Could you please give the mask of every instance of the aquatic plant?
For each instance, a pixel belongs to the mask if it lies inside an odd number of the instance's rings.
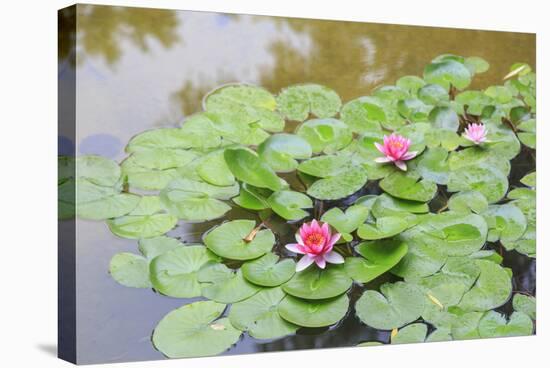
[[[360,344],[421,342],[532,334],[534,329],[534,290],[512,290],[513,274],[503,257],[527,260],[536,256],[535,233],[536,172],[512,171],[517,156],[534,161],[536,134],[535,74],[527,64],[514,64],[503,85],[466,91],[475,75],[488,69],[488,63],[480,58],[445,54],[432,59],[421,76],[407,76],[344,104],[331,88],[313,84],[289,86],[275,96],[261,87],[239,84],[221,86],[204,97],[204,110],[186,118],[180,127],[153,129],[134,136],[125,148],[128,156],[121,164],[99,156],[60,157],[59,184],[60,219],[74,216],[76,186],[76,215],[82,220],[104,220],[115,236],[137,240],[139,253],[114,254],[109,269],[112,278],[126,287],[153,289],[162,297],[183,298],[181,307],[167,314],[154,329],[152,343],[167,357],[215,355],[228,350],[244,332],[257,339],[278,339],[306,328],[335,328],[351,309],[360,322],[375,329],[392,331],[387,340]],[[209,227],[199,243],[173,237],[173,229],[184,223],[202,223]],[[494,310],[510,302],[511,315]],[[190,303],[186,298],[206,299]]]

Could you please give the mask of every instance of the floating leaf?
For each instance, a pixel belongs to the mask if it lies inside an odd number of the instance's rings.
[[[257,232],[252,241],[248,242],[244,240],[252,231],[256,225],[255,221],[249,220],[235,220],[223,224],[213,229],[206,234],[204,238],[204,242],[209,249],[218,255],[227,259],[244,260],[248,260],[258,258],[271,250],[275,242],[275,238],[271,230],[261,230]]]
[[[114,194],[88,201],[83,201],[79,200],[79,191],[82,187],[77,183],[77,199],[76,210],[79,217],[84,219],[101,220],[123,216],[131,212],[138,204],[141,198],[135,194],[125,193]],[[81,181],[76,182],[81,184]]]
[[[349,298],[344,294],[335,298],[324,300],[305,300],[288,295],[280,302],[278,309],[279,315],[284,319],[294,324],[305,327],[321,327],[333,325],[342,319],[348,311],[349,303]]]
[[[396,265],[407,252],[408,248],[406,244],[398,239],[385,240],[370,242],[365,242],[361,243],[355,247],[356,251],[364,258],[356,257],[347,258],[345,264],[345,269],[348,275],[354,280],[361,283],[366,283],[372,280],[386,272]]]
[[[279,257],[272,253],[268,253],[254,261],[246,262],[242,267],[244,277],[249,281],[255,284],[266,287],[274,287],[286,283],[294,275],[296,266],[294,261],[290,259],[285,259],[279,262]]]
[[[474,57],[469,57],[464,60],[464,64],[470,71],[473,75],[474,73],[478,74],[486,72],[489,68],[490,66],[488,62],[484,59],[480,57],[472,56]]]
[[[179,240],[166,236],[158,236],[160,237],[148,238],[144,238],[139,240],[139,250],[147,259],[151,260],[158,256],[171,250],[180,247],[185,246]]]
[[[341,111],[341,120],[354,132],[361,133],[369,131],[377,131],[381,129],[379,123],[386,122],[387,117],[381,100],[375,97],[366,96],[350,101],[344,105]]]
[[[452,340],[449,330],[443,329],[438,329],[432,332],[427,336],[428,329],[426,324],[422,323],[414,323],[409,325],[408,325],[399,330],[397,334],[391,337],[391,344],[399,344],[418,343],[425,342],[448,341]]]
[[[367,180],[367,175],[365,170],[361,167],[353,167],[348,170],[336,176],[322,179],[316,181],[307,189],[307,194],[315,198],[322,200],[334,200],[346,197],[361,189],[365,184]]]
[[[302,193],[288,190],[281,191],[278,191],[272,194],[267,200],[268,203],[274,212],[286,220],[299,220],[309,215],[309,213],[303,209],[308,209],[313,207],[313,203],[309,197]]]
[[[419,174],[425,179],[429,180],[437,184],[444,185],[448,182],[450,171],[449,166],[447,161],[448,153],[446,149],[439,147],[429,149],[423,153],[418,163],[417,169]]]
[[[513,312],[508,321],[504,315],[494,311],[488,311],[479,322],[479,332],[481,338],[500,337],[506,337],[532,335],[533,330],[533,324],[529,316],[521,312]]]
[[[536,320],[536,302],[535,297],[530,296],[516,293],[513,298],[513,307],[516,312],[520,312],[524,313],[529,316],[532,320]]]
[[[489,227],[488,241],[495,242],[499,240],[505,242],[511,242],[519,239],[524,233],[527,227],[527,221],[521,210],[512,204],[505,204],[503,205],[490,205],[483,215]]]
[[[296,135],[283,133],[273,135],[258,146],[258,153],[263,160],[276,172],[289,172],[295,170],[298,165],[297,159],[306,159],[312,156],[312,149],[309,143],[304,139]]]
[[[186,149],[201,146],[201,142],[202,136],[195,136],[184,130],[179,128],[162,128],[145,131],[135,136],[131,139],[126,148],[126,152],[131,153],[144,150],[161,148],[168,149]]]
[[[107,223],[111,232],[120,237],[132,239],[147,238],[159,236],[164,234],[173,228],[177,223],[177,218],[169,214],[159,214],[140,216],[124,216],[108,220]]]
[[[530,187],[536,187],[536,172],[533,172],[526,175],[520,180],[522,184],[523,184]]]
[[[75,161],[76,165],[76,176],[81,179],[85,179],[94,184],[102,186],[115,186],[120,179],[121,173],[119,165],[115,162],[109,159],[100,156],[90,155],[77,157]]]
[[[240,269],[235,272],[230,271],[226,273],[226,277],[213,279],[205,278],[202,274],[202,270],[198,280],[208,285],[203,285],[202,294],[203,296],[214,301],[224,303],[235,303],[251,297],[261,290],[262,288],[249,282],[243,277],[242,270]],[[214,264],[206,267],[219,266]],[[213,281],[209,285],[208,281]]]
[[[235,177],[240,180],[251,185],[262,188],[267,188],[276,191],[282,189],[282,184],[281,180],[272,170],[267,163],[263,162],[255,152],[246,148],[229,148],[225,150],[225,159],[228,166]]]
[[[366,223],[359,226],[357,233],[359,237],[363,239],[370,240],[381,239],[391,237],[400,233],[406,229],[409,226],[407,221],[401,217],[393,216],[386,217],[380,217],[376,219],[376,223]]]
[[[475,191],[463,191],[454,194],[449,198],[448,205],[449,209],[456,212],[467,213],[473,212],[479,214],[483,212],[488,208],[488,204],[487,200],[484,195],[479,192]]]
[[[417,94],[419,99],[426,104],[431,105],[435,105],[441,102],[448,101],[449,99],[449,95],[447,90],[441,86],[437,84],[427,84],[420,88]]]
[[[299,327],[282,319],[279,315],[277,309],[281,301],[286,295],[280,288],[276,288],[266,289],[262,290],[255,295],[248,299],[237,303],[232,306],[229,316],[231,324],[242,331],[246,331],[253,337],[259,339],[272,339],[282,337],[294,333]]]
[[[351,233],[357,229],[368,218],[369,210],[368,208],[362,205],[354,205],[347,208],[344,213],[339,207],[335,207],[324,213],[320,220],[323,222],[327,222],[340,233],[341,233],[343,238],[348,241],[353,239]]]
[[[286,293],[299,298],[315,300],[331,298],[344,293],[351,287],[352,281],[347,275],[343,265],[332,265],[323,270],[316,267],[310,267],[304,271],[298,272],[286,283],[282,287]]]
[[[149,280],[149,265],[146,259],[138,255],[130,253],[118,253],[110,260],[109,272],[115,281],[127,287],[142,288],[150,288],[151,284]]]
[[[434,182],[420,178],[417,174],[411,173],[407,173],[395,172],[386,177],[380,182],[380,186],[384,191],[393,196],[401,199],[426,202],[433,198],[437,190],[437,186]]]
[[[451,85],[461,90],[467,87],[471,82],[471,75],[467,67],[466,67],[461,63],[457,61],[448,59],[440,62],[433,62],[425,67],[424,72],[424,80],[429,83],[438,84],[447,89],[449,89]]]
[[[322,178],[332,177],[349,170],[349,158],[342,155],[321,155],[323,156],[318,156],[300,163],[298,167],[299,171],[315,177]]]
[[[152,340],[155,348],[170,358],[179,358],[218,355],[237,342],[242,333],[231,325],[226,317],[219,319],[227,305],[209,301],[199,301],[179,308],[167,314],[156,327],[153,333]]]
[[[217,258],[202,245],[193,245],[189,246],[182,246],[163,253],[152,260],[150,266],[151,282],[154,288],[159,292],[168,296],[180,298],[189,298],[196,297],[201,295],[201,287],[197,277],[197,273],[207,262],[217,260]]]
[[[266,189],[254,187],[245,183],[243,183],[241,187],[240,193],[238,197],[233,198],[233,201],[238,205],[243,208],[255,210],[261,210],[270,208],[267,198],[271,192]]]
[[[339,120],[331,118],[327,118],[325,119],[315,119],[309,120],[301,124],[296,130],[296,134],[308,141],[311,146],[314,153],[318,153],[323,152],[328,153],[332,153],[344,147],[352,141],[352,133],[346,124]]]
[[[412,95],[416,94],[418,90],[426,84],[426,83],[422,78],[415,76],[403,76],[396,81],[396,86],[408,92]]]
[[[197,168],[197,172],[200,177],[208,183],[219,186],[230,186],[234,183],[235,179],[225,161],[224,154],[224,150],[219,150],[208,154],[202,158],[200,163]]]
[[[492,166],[486,165],[477,166],[471,165],[461,168],[460,170],[452,171],[449,177],[448,185],[447,189],[451,192],[466,191],[474,190],[479,192],[484,195],[489,203],[495,203],[504,197],[508,189],[508,181],[506,176],[499,170]]]
[[[327,87],[315,84],[302,84],[293,86],[283,89],[277,98],[277,102],[279,106],[279,110],[285,115],[287,119],[299,121],[304,121],[311,113],[320,118],[328,118],[333,116],[340,110],[341,104],[340,98],[336,92]]]
[[[362,322],[374,328],[385,330],[389,330],[401,327],[416,320],[420,316],[424,309],[425,305],[425,299],[419,287],[415,285],[402,282],[397,282],[392,284],[388,283],[382,285],[380,288],[381,293],[373,290],[366,290],[357,302],[355,307],[357,315]]]

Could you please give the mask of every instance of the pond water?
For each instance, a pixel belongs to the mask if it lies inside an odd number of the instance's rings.
[[[125,157],[124,144],[135,134],[153,128],[176,125],[186,116],[201,109],[202,96],[215,87],[227,82],[246,82],[263,86],[274,93],[291,84],[309,82],[326,85],[339,93],[344,102],[369,93],[377,86],[394,83],[400,76],[421,74],[424,65],[437,55],[444,53],[483,57],[492,65],[489,71],[476,77],[472,89],[500,83],[512,63],[519,61],[535,66],[535,35],[528,34],[297,19],[211,13],[79,5],[76,34],[61,36],[77,38],[76,50],[60,48],[59,83],[70,83],[68,69],[76,68],[76,142],[60,137],[60,153],[97,154],[120,161]],[[138,242],[113,236],[103,221],[77,220],[77,348],[79,363],[131,361],[163,358],[150,342],[152,330],[165,314],[191,300],[176,299],[159,295],[150,290],[123,287],[112,280],[108,273],[109,260],[117,252],[135,252]],[[274,341],[260,342],[244,334],[241,341],[224,354],[350,346],[369,340],[388,342],[389,332],[376,330],[360,323],[352,312],[337,325],[329,329],[301,329],[296,335]],[[535,294],[535,261],[519,254],[503,251],[496,245],[488,244],[503,252],[504,264],[514,270],[514,290]],[[525,149],[512,163],[512,187],[526,173],[535,169],[534,153]],[[199,241],[202,233],[222,220],[198,225],[181,225],[168,234],[189,242]],[[361,288],[355,286],[350,294],[352,303],[361,295]],[[382,277],[367,286],[372,288],[386,280]],[[70,118],[62,114],[60,124],[70,124]],[[505,312],[512,311],[508,304],[499,309]]]

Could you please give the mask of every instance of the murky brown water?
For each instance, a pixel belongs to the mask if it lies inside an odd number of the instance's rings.
[[[370,93],[378,85],[391,84],[402,75],[422,73],[424,65],[436,55],[446,53],[483,57],[492,64],[490,71],[476,78],[473,87],[480,88],[500,82],[512,63],[520,61],[535,65],[535,35],[528,34],[326,21],[225,14],[79,5],[77,34],[63,34],[61,41],[76,36],[77,49],[60,47],[59,84],[74,82],[69,71],[76,67],[76,142],[60,137],[60,154],[98,154],[118,160],[124,158],[124,145],[134,134],[156,127],[177,125],[183,117],[199,110],[202,96],[214,87],[227,82],[246,82],[261,85],[276,93],[283,87],[296,83],[313,82],[326,85],[336,90],[345,101]],[[107,273],[110,258],[118,251],[137,252],[136,242],[114,237],[103,222],[77,220],[77,291],[78,360],[82,363],[159,359],[163,356],[152,348],[149,335],[157,323],[166,313],[183,304],[182,300],[156,295],[153,291],[123,287],[114,282]],[[297,335],[271,342],[262,342],[246,337],[226,354],[311,348],[349,346],[368,340],[387,340],[387,333],[374,330],[360,323],[351,315],[335,328],[304,331]],[[534,282],[534,263],[518,260],[518,273]],[[183,226],[173,231],[173,235],[192,241],[197,238],[196,229]],[[61,115],[61,124],[70,125],[72,117]],[[358,289],[352,291],[352,300],[357,297]],[[67,102],[75,97],[61,96]],[[61,20],[69,23],[70,16]],[[526,290],[533,285],[521,286]]]

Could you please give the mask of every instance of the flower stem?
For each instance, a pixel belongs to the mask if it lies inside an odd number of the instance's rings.
[[[253,229],[243,240],[247,243],[253,241],[258,232],[265,226],[264,222],[261,222],[258,226]]]

